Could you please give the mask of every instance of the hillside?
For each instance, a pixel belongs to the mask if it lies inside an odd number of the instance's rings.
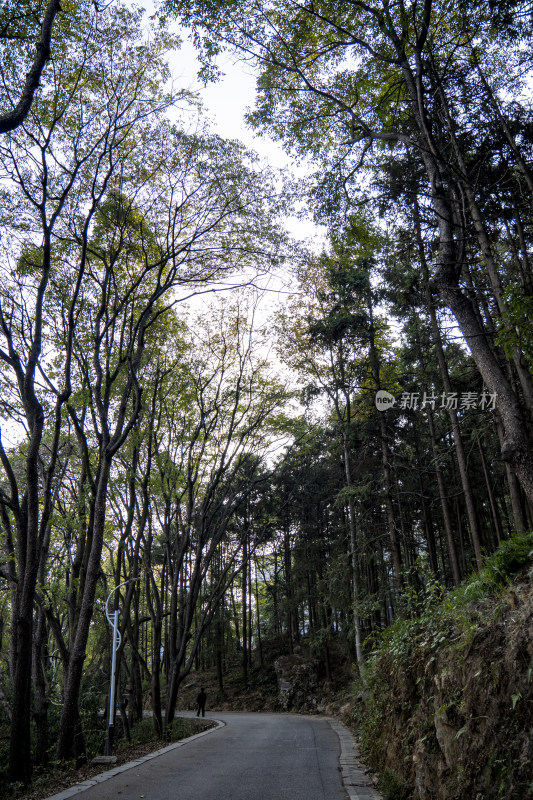
[[[533,797],[533,578],[531,535],[504,543],[480,574],[441,599],[425,597],[426,607],[419,618],[397,622],[385,635],[369,663],[365,703],[356,710],[368,761],[381,773],[384,796],[390,800],[517,800]]]
[[[341,715],[349,722],[354,712],[354,681],[353,666],[342,649],[331,645],[331,675],[326,679],[321,662],[310,654],[305,638],[302,644],[294,647],[292,654],[286,653],[279,642],[269,648],[266,642],[263,664],[255,663],[249,671],[247,686],[244,682],[241,662],[237,660],[228,663],[223,678],[223,688],[219,685],[216,668],[212,667],[191,673],[180,690],[178,704],[180,709],[191,710],[196,709],[196,697],[202,686],[208,695],[207,708],[209,712],[224,711],[268,711],[308,713],[324,713],[335,716]]]

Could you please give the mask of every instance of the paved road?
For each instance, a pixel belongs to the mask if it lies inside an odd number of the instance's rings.
[[[348,794],[343,790],[339,764],[340,745],[338,737],[326,719],[285,714],[216,712],[211,715],[227,724],[223,727],[209,734],[192,740],[185,745],[132,768],[84,791],[79,800],[217,800],[346,800]]]

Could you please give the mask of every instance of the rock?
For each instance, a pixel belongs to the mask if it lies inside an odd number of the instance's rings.
[[[446,709],[441,708],[435,711],[434,721],[436,737],[441,750],[444,756],[448,769],[452,770],[456,768],[457,761],[460,745],[457,736],[459,729],[449,721]]]
[[[279,657],[274,663],[279,686],[278,702],[282,709],[286,711],[293,709],[312,711],[316,710],[316,701],[312,695],[318,684],[318,672],[316,662],[312,659],[304,659],[298,652],[291,655]]]
[[[96,765],[106,765],[113,764],[117,762],[117,756],[97,756],[91,760],[91,764]]]
[[[352,711],[352,707],[351,703],[347,703],[343,705],[342,705],[339,711],[340,716],[343,718],[349,715],[350,715],[351,711]]]

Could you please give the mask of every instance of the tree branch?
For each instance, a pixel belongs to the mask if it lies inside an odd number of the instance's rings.
[[[0,115],[0,134],[6,133],[18,127],[23,122],[30,110],[35,92],[39,85],[41,75],[47,60],[49,60],[52,29],[56,14],[60,9],[60,0],[49,0],[43,19],[40,37],[36,45],[36,52],[33,63],[26,77],[19,101],[13,110]]]

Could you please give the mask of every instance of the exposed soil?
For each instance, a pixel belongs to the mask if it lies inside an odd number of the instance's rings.
[[[415,800],[525,800],[533,796],[533,575],[531,571],[517,580],[503,595],[472,603],[469,611],[472,621],[471,629],[460,631],[451,627],[446,641],[433,654],[421,645],[411,650],[408,663],[398,667],[391,657],[383,657],[378,673],[380,701],[366,707],[366,715],[374,717],[370,755],[372,765],[399,778],[391,782],[395,790],[385,797]]]

